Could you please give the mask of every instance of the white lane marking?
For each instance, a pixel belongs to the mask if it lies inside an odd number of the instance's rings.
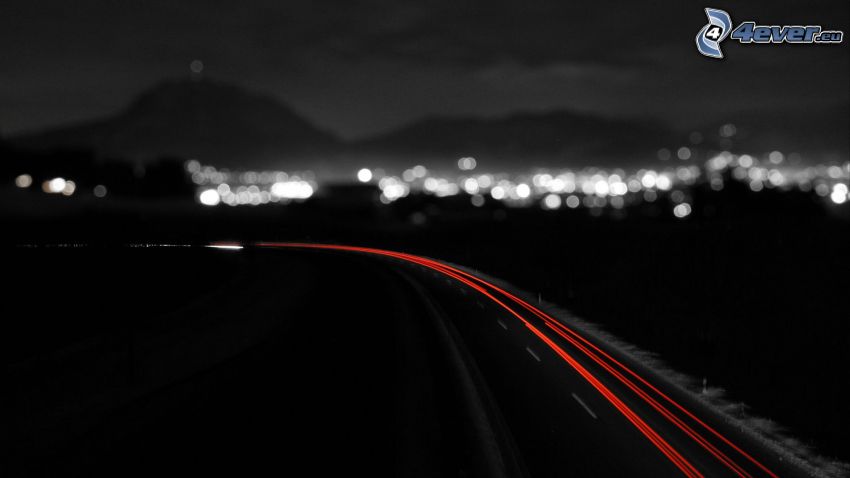
[[[593,411],[574,393],[572,393],[573,398],[585,409],[592,418],[597,419],[597,417]]]
[[[239,250],[243,249],[243,246],[239,245],[229,245],[223,244],[219,245],[217,244],[213,244],[211,245],[206,245],[205,247],[209,248],[225,250]]]
[[[529,347],[526,347],[527,352],[535,359],[539,362],[541,361],[540,357]]]
[[[497,323],[504,329],[507,330],[508,328],[506,324],[501,320],[497,319]]]

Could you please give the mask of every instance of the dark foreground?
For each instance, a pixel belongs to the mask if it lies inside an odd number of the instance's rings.
[[[850,359],[850,324],[847,320],[850,260],[850,204],[835,205],[811,192],[767,190],[753,193],[746,185],[730,182],[721,192],[713,191],[705,184],[693,187],[694,212],[683,220],[672,217],[669,200],[638,204],[620,211],[575,209],[508,208],[492,201],[477,209],[466,194],[441,199],[414,195],[384,207],[376,198],[357,200],[356,195],[328,195],[305,203],[253,208],[201,207],[190,199],[137,201],[114,198],[57,197],[34,191],[13,191],[0,202],[1,243],[9,247],[21,244],[207,243],[211,240],[259,241],[264,240],[349,243],[407,251],[464,264],[503,279],[602,326],[629,342],[656,353],[674,368],[713,388],[724,389],[738,419],[759,420],[767,429],[785,429],[795,449],[809,447],[828,460],[850,461],[850,407],[845,406],[843,369]],[[49,281],[53,288],[63,288],[91,265],[84,261],[71,271],[47,269],[34,271],[32,281]],[[223,278],[209,273],[196,286],[218,282]],[[32,266],[8,266],[15,278]],[[126,278],[126,270],[117,270],[112,277]],[[151,286],[140,279],[139,288]],[[183,280],[177,290],[188,287]]]
[[[196,248],[6,249],[3,260],[19,272],[6,296],[17,314],[4,313],[10,375],[8,444],[11,476],[149,476],[163,471],[201,475],[253,474],[307,469],[316,474],[363,471],[379,475],[434,476],[681,476],[684,472],[585,377],[518,318],[481,293],[434,270],[395,259],[348,252],[272,249],[219,250]],[[514,303],[513,308],[572,357],[697,471],[707,476],[734,476],[733,469],[557,334]],[[715,450],[755,477],[767,474],[756,462],[781,476],[797,476],[800,471],[657,375],[618,357],[753,457],[751,461],[714,437]],[[690,418],[682,419],[689,429],[710,435]]]

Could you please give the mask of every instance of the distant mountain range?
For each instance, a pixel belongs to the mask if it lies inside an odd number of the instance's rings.
[[[126,109],[114,116],[81,124],[15,137],[10,141],[19,148],[40,150],[85,149],[94,151],[99,157],[146,161],[161,156],[193,157],[217,166],[334,169],[360,164],[388,167],[407,167],[419,161],[432,167],[449,166],[460,156],[471,155],[486,159],[489,165],[503,169],[525,169],[529,166],[644,166],[654,161],[658,148],[674,148],[687,143],[687,133],[652,121],[629,119],[611,119],[565,111],[515,114],[498,118],[428,118],[382,135],[348,143],[310,123],[275,98],[254,93],[233,85],[206,80],[164,81],[143,92]],[[800,125],[757,112],[742,117],[745,146],[765,150],[792,147],[796,144],[827,150],[847,151],[847,129],[841,129],[841,112],[847,112],[846,105],[837,105],[837,119],[823,119],[815,125]],[[707,134],[705,145],[713,147],[722,147],[713,137]],[[709,129],[716,137],[717,126],[713,125]]]
[[[730,114],[726,121],[735,125],[737,130],[736,145],[748,152],[755,152],[776,150],[802,153],[812,161],[847,161],[850,156],[850,101],[837,101],[832,107],[820,110],[817,115],[807,111],[800,111],[793,113],[768,108]]]
[[[659,147],[669,143],[678,135],[662,125],[651,121],[621,120],[602,118],[565,111],[538,113],[520,113],[498,118],[428,118],[384,135],[360,142],[356,145],[358,150],[411,155],[423,155],[444,154],[454,157],[465,155],[483,155],[504,160],[520,161],[524,158],[557,158],[574,164],[586,158],[588,163],[597,162],[607,163],[627,161],[629,157],[654,158]]]
[[[162,155],[203,158],[210,163],[224,162],[234,166],[243,163],[260,163],[278,160],[289,155],[310,154],[338,149],[338,141],[335,136],[316,127],[273,98],[253,93],[232,85],[209,81],[166,81],[142,93],[126,109],[115,116],[82,124],[27,135],[11,139],[17,146],[32,149],[61,149],[74,148],[95,150],[99,156],[146,160]]]

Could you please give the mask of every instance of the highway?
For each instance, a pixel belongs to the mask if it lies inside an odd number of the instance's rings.
[[[331,250],[378,256],[419,266],[419,282],[442,279],[456,288],[461,298],[442,299],[440,303],[474,302],[479,312],[454,313],[452,323],[456,328],[497,401],[533,476],[560,475],[566,471],[571,475],[598,476],[791,476],[802,475],[803,471],[779,459],[777,453],[745,433],[684,391],[602,343],[596,343],[577,329],[556,319],[518,296],[462,269],[423,257],[376,249],[329,245],[269,243],[258,246]]]
[[[210,259],[242,257],[252,273],[233,291],[194,302],[180,310],[183,316],[199,317],[179,333],[161,327],[133,335],[133,378],[97,393],[99,402],[113,405],[74,416],[77,431],[68,431],[71,418],[41,421],[24,417],[13,423],[12,435],[32,436],[35,428],[52,430],[55,445],[16,449],[22,460],[10,468],[10,475],[149,476],[168,468],[169,472],[215,475],[285,473],[305,469],[316,475],[365,472],[389,476],[601,476],[605,477],[808,476],[805,470],[677,386],[599,339],[551,316],[515,294],[456,266],[409,254],[359,247],[290,243],[261,243],[249,245],[218,244],[208,250]],[[12,381],[12,399],[26,396],[32,381]],[[44,409],[67,411],[69,400],[80,400],[81,391]]]

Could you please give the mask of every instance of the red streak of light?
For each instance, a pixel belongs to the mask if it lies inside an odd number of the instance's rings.
[[[517,318],[594,387],[670,460],[688,477],[703,477],[700,473],[676,450],[592,374],[570,355],[519,314],[480,286],[454,272],[454,269],[424,258],[390,251],[349,246],[291,243],[257,243],[261,247],[281,247],[304,248],[351,251],[382,255],[401,259],[419,264],[453,278],[461,282],[483,294]]]
[[[751,477],[749,474],[701,436],[695,432],[686,424],[629,380],[612,367],[603,361],[571,337],[547,322],[547,325],[554,331],[567,340],[588,356],[623,383],[651,406],[685,433],[706,449],[710,453],[741,477]]]
[[[575,346],[620,381],[681,430],[739,476],[744,477],[752,476],[744,470],[727,456],[659,403],[616,370],[602,360],[595,354],[573,338],[557,328],[553,323],[569,331],[564,325],[540,311],[532,310],[533,307],[490,283],[458,269],[423,258],[415,262],[427,261],[443,269],[454,271],[499,291],[521,305],[533,312],[539,317],[555,332]],[[612,358],[611,360],[617,362],[621,367],[627,368]],[[410,256],[412,261],[415,256]]]
[[[433,260],[408,254],[362,247],[309,244],[276,244],[285,246],[344,250],[384,255],[414,262],[462,280],[454,275],[461,275],[497,291],[536,315],[557,333],[569,341],[602,366],[656,409],[722,462],[731,468],[740,476],[751,476],[730,459],[665,408],[641,390],[635,388],[635,384],[600,361],[599,357],[582,347],[562,332],[566,332],[597,352],[643,384],[747,459],[773,478],[779,478],[776,474],[695,415],[651,384],[645,379],[579,334],[565,325],[522,299],[495,285],[457,268],[443,264]],[[483,293],[503,307],[507,307],[487,293],[465,281],[461,281]],[[262,246],[275,244],[257,244]],[[525,319],[519,318],[525,323]]]
[[[480,283],[484,283],[508,296],[521,305],[533,312],[539,317],[554,331],[572,344],[619,380],[655,409],[739,476],[746,477],[752,476],[744,470],[727,456],[659,403],[616,370],[602,360],[598,356],[578,342],[571,336],[567,335],[557,327],[572,331],[558,321],[533,308],[528,304],[484,280],[449,266],[443,266],[444,268],[457,271],[465,276],[470,277]],[[612,358],[611,359],[625,369],[626,367]]]
[[[713,428],[698,418],[692,413],[677,402],[662,392],[638,374],[611,356],[603,350],[570,328],[522,299],[486,281],[459,269],[443,265],[445,267],[488,286],[514,301],[533,313],[543,320],[553,328],[557,327],[570,334],[606,358],[639,381],[692,419],[757,466],[771,477],[778,478],[778,476],[750,455],[737,446]],[[589,352],[584,352],[592,357]],[[561,336],[565,334],[559,332]],[[575,344],[573,340],[568,340]]]

